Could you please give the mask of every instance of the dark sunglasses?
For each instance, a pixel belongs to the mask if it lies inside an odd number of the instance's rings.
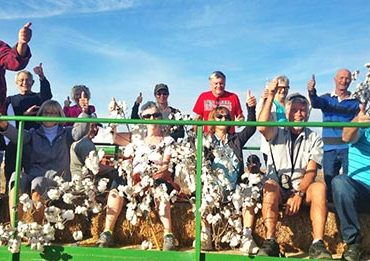
[[[170,94],[167,92],[159,92],[155,94],[158,96],[167,96]]]
[[[216,116],[215,114],[215,118],[219,119],[220,120],[224,118],[224,119],[229,120],[231,119],[230,115],[217,114]]]
[[[161,116],[163,115],[159,112],[155,112],[157,113],[150,114],[146,114],[142,115],[142,118],[145,119],[150,119],[152,117],[156,119],[163,117]]]

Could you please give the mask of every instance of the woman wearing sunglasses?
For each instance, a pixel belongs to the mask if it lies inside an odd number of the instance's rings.
[[[256,126],[246,126],[241,132],[235,133],[231,133],[230,130],[231,126],[216,125],[218,126],[211,126],[209,130],[208,138],[211,142],[211,151],[205,151],[205,157],[211,161],[211,168],[218,173],[221,171],[224,175],[223,176],[229,181],[231,189],[229,188],[227,192],[235,190],[237,184],[241,182],[241,177],[244,172],[244,165],[242,149],[246,143],[256,131]],[[252,237],[252,227],[254,223],[254,215],[253,208],[243,209],[243,227],[244,227],[242,240],[240,246],[240,250],[245,254],[256,254],[258,249]],[[230,111],[225,107],[217,107],[209,113],[209,120],[220,121],[230,121],[231,119]],[[213,249],[212,242],[212,236],[210,232],[210,226],[205,219],[203,220],[202,233],[202,248],[205,250],[209,250]],[[247,97],[246,106],[247,104],[248,116],[247,121],[256,121],[256,116],[255,109],[256,103],[256,99],[249,91]]]
[[[178,189],[178,185],[174,183],[171,173],[168,171],[171,155],[171,145],[175,140],[171,137],[166,135],[160,125],[156,124],[146,124],[147,130],[144,139],[135,141],[127,146],[124,153],[124,158],[128,159],[131,171],[131,173],[127,173],[127,182],[121,177],[114,181],[108,196],[106,220],[105,225],[105,230],[100,236],[98,243],[99,247],[108,247],[113,245],[113,239],[112,232],[116,222],[124,203],[124,198],[120,196],[117,188],[120,184],[124,186],[131,183],[133,187],[134,195],[134,199],[141,195],[143,199],[148,193],[153,197],[158,210],[158,200],[153,194],[155,188],[164,185],[167,190],[167,194],[170,194],[174,189]],[[159,211],[159,216],[164,228],[163,250],[171,250],[175,249],[175,239],[172,233],[171,209],[170,202],[164,204],[164,211]],[[141,118],[147,120],[151,120],[162,119],[162,114],[157,106],[154,102],[150,101],[142,105],[140,114]],[[148,186],[146,182],[144,185],[144,180],[148,181],[148,177],[153,179],[153,186]]]

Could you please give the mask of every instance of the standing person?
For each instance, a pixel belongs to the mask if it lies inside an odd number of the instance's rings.
[[[40,92],[38,93],[32,91],[32,87],[34,83],[33,76],[30,71],[22,70],[16,74],[15,82],[19,90],[19,94],[6,97],[7,114],[9,115],[13,114],[17,116],[34,116],[37,114],[38,110],[42,103],[52,98],[52,94],[49,81],[46,79],[41,62],[38,66],[34,67],[34,73],[39,76],[40,84]],[[16,150],[16,144],[12,143],[8,143],[5,152],[5,167],[4,171],[6,179],[6,190],[8,187],[10,177],[15,170]],[[25,123],[24,129],[29,130],[32,128],[36,128],[40,125],[38,123],[29,121]],[[18,121],[15,127],[18,128]]]
[[[19,70],[24,69],[27,65],[31,56],[30,48],[29,48],[28,44],[31,39],[32,33],[30,28],[32,23],[28,22],[19,30],[18,37],[18,41],[15,47],[12,48],[4,42],[0,40],[0,114],[5,115],[6,113],[6,97],[7,89],[5,77],[5,70],[11,70],[15,71]]]
[[[349,162],[347,175],[338,175],[332,179],[333,200],[340,224],[340,229],[343,240],[347,245],[342,257],[344,260],[355,261],[360,260],[363,250],[361,247],[361,229],[359,219],[359,211],[370,211],[370,207],[368,203],[370,200],[370,171],[369,166],[370,156],[370,127],[365,128],[348,127],[344,128],[342,137],[344,142],[350,142],[348,156]],[[357,116],[351,122],[370,122],[370,116],[365,113],[365,106],[360,105],[361,110]]]
[[[259,126],[258,129],[270,144],[270,152],[268,156],[268,167],[263,192],[262,214],[266,229],[266,238],[258,254],[269,256],[279,256],[279,246],[275,238],[276,229],[279,213],[279,204],[285,204],[285,215],[296,215],[304,203],[310,205],[310,215],[313,231],[313,241],[309,249],[310,258],[321,259],[332,259],[331,255],[326,249],[323,241],[325,224],[327,216],[326,187],[324,183],[315,181],[317,170],[320,166],[322,162],[322,151],[323,143],[320,137],[310,129],[301,127],[275,127]],[[309,102],[304,96],[297,93],[287,96],[286,109],[286,115],[289,122],[306,122],[309,117]],[[260,121],[268,121],[270,118],[271,109],[277,89],[277,81],[275,80],[269,84],[269,90],[268,97],[262,110],[260,116]]]
[[[323,122],[348,122],[352,120],[359,111],[359,102],[356,98],[351,98],[351,94],[348,89],[351,83],[351,73],[347,68],[338,70],[334,79],[335,85],[335,90],[331,93],[327,93],[318,97],[317,94],[315,76],[314,74],[311,80],[308,81],[307,87],[310,100],[313,108],[321,109],[323,116]],[[342,141],[342,128],[338,128],[324,127],[322,134],[324,145],[323,168],[324,176],[327,187],[328,199],[331,202],[331,181],[333,177],[338,176],[342,167],[342,174],[347,174],[348,168],[348,145]]]
[[[244,117],[241,105],[238,97],[236,94],[229,92],[225,90],[226,80],[225,74],[220,71],[214,71],[209,77],[210,91],[208,91],[201,93],[196,102],[192,111],[196,114],[194,119],[204,120],[208,120],[208,116],[211,111],[218,106],[222,106],[227,108],[230,112],[231,120],[244,120]],[[204,131],[208,132],[209,128],[208,126],[205,126]],[[231,132],[235,132],[235,128],[231,127]]]
[[[163,83],[155,85],[154,92],[155,100],[156,98],[156,103],[159,109],[162,114],[163,119],[169,119],[170,115],[174,116],[173,115],[180,112],[178,109],[172,107],[168,105],[169,90],[168,86]],[[183,125],[176,126],[172,125],[170,126],[166,126],[168,132],[171,137],[175,140],[179,138],[183,138],[185,133]],[[143,99],[141,92],[136,100],[132,109],[131,115],[131,119],[140,119],[138,112],[139,107]]]
[[[281,122],[287,121],[285,113],[285,100],[288,93],[290,87],[289,84],[289,78],[284,75],[279,75],[274,78],[278,83],[277,91],[274,98],[270,116],[270,121],[274,121]],[[269,151],[269,144],[262,136],[260,150],[263,154],[264,162],[267,167],[267,155]],[[263,95],[258,103],[257,108],[257,120],[262,108],[267,98],[268,92],[268,88],[266,88]]]

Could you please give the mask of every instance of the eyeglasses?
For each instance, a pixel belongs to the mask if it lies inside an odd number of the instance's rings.
[[[167,92],[158,92],[157,91],[156,96],[167,96],[170,94]]]
[[[291,87],[289,86],[277,86],[277,88],[284,89],[289,89]]]
[[[142,115],[142,118],[145,119],[150,119],[152,117],[155,119],[161,118],[162,116],[163,115],[159,112],[155,112],[157,113],[150,114],[146,114]]]
[[[218,114],[214,116],[216,117],[215,118],[220,120],[224,119],[227,120],[231,120],[231,119],[230,115]]]

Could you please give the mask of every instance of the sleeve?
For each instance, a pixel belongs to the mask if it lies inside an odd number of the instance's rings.
[[[0,134],[1,134],[7,137],[12,143],[16,144],[18,139],[18,132],[16,128],[10,124],[8,124],[8,126],[6,130],[5,131],[1,131]],[[31,131],[24,130],[23,135],[24,133],[23,140],[23,144],[26,144],[30,142],[32,134],[32,131],[34,131],[34,129],[29,130]]]
[[[66,117],[70,117],[70,108],[72,108],[68,106],[64,106],[63,109],[63,111]]]
[[[242,145],[244,145],[253,135],[256,131],[256,126],[246,126],[238,135],[240,139]],[[248,121],[256,121],[256,108],[247,106],[248,114],[247,122]]]
[[[312,108],[321,109],[322,109],[329,105],[327,100],[321,96],[317,96],[316,91],[315,92],[309,93],[309,97],[312,107]]]
[[[42,80],[40,80],[40,95],[41,103],[52,98],[52,94],[50,84],[46,77]]]
[[[239,98],[235,93],[235,116],[237,116],[243,114],[243,112]]]
[[[141,104],[138,104],[135,102],[132,108],[131,115],[131,119],[140,119],[138,112],[139,108],[139,105]]]
[[[323,157],[323,142],[320,136],[318,136],[315,132],[311,132],[310,137],[311,146],[309,159],[315,161],[320,167],[321,169]]]
[[[73,124],[72,135],[73,140],[76,141],[80,140],[82,137],[86,136],[88,132],[90,127],[90,123],[84,122],[77,122]],[[85,113],[81,113],[78,118],[88,118],[88,115]]]
[[[201,116],[203,120],[204,114],[204,103],[203,105],[204,99],[203,94],[201,94],[198,98],[193,108],[193,112]]]
[[[24,69],[27,65],[31,56],[31,52],[28,46],[25,57],[21,57],[18,53],[16,49],[16,46],[12,48],[4,42],[0,41],[0,65],[4,67],[4,69],[15,71],[19,70]]]
[[[91,113],[95,113],[96,109],[95,109],[94,105],[89,105],[88,108],[88,112],[89,116]]]

